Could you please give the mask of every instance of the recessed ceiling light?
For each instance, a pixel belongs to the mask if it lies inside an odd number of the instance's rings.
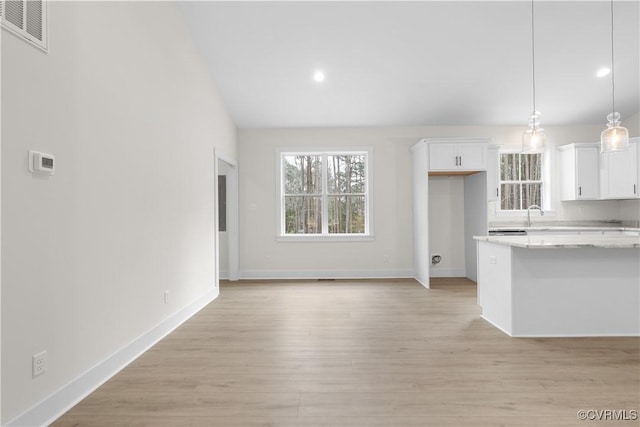
[[[321,82],[325,80],[325,75],[323,71],[320,70],[316,70],[313,76],[314,81],[319,82]]]
[[[605,76],[609,74],[611,71],[611,69],[606,67],[605,67],[598,69],[596,76],[600,78]]]

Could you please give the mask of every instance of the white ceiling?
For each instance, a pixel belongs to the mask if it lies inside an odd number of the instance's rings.
[[[525,125],[532,110],[531,4],[527,1],[467,2],[456,1],[324,2],[232,2],[186,1],[180,3],[196,45],[201,52],[236,124],[239,128],[449,125]],[[537,109],[542,112],[542,125],[582,124],[606,124],[606,116],[611,110],[611,78],[596,78],[596,69],[610,64],[610,3],[606,1],[535,1],[536,86]],[[615,1],[615,62],[616,108],[624,118],[640,111],[640,1]],[[327,79],[320,85],[312,80],[313,73],[318,68],[324,70]]]

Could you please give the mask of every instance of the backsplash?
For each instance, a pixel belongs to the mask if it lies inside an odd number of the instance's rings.
[[[629,224],[638,224],[640,221],[640,200],[596,200],[592,201],[582,201],[560,202],[553,212],[548,212],[545,216],[541,217],[538,211],[531,212],[532,223],[536,223],[587,222],[591,221],[606,222],[615,222]],[[515,224],[522,224],[526,222],[526,214],[517,216],[503,216],[496,213],[497,202],[489,202],[488,207],[488,223]]]
[[[619,218],[624,221],[636,221],[636,223],[640,222],[640,199],[638,200],[624,200],[619,202],[620,206],[620,214]]]

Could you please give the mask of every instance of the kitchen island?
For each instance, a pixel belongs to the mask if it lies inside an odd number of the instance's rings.
[[[576,234],[553,235],[492,236],[475,237],[478,247],[478,303],[482,309],[482,317],[509,335],[516,337],[587,336],[640,336],[640,237],[631,235],[580,235]]]

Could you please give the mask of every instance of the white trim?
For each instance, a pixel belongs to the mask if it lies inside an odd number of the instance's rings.
[[[497,205],[496,203],[495,217],[527,217],[527,210],[501,210],[497,209]],[[537,221],[541,220],[537,218],[542,218],[543,222],[545,217],[556,217],[556,210],[544,210],[544,217],[541,217],[539,211],[534,211],[532,218],[532,223],[534,217]]]
[[[323,234],[312,234],[302,235],[298,234],[296,235],[283,235],[275,237],[277,242],[307,242],[311,241],[326,242],[353,242],[374,241],[376,236],[364,234],[333,234],[329,235]]]
[[[410,268],[405,270],[309,270],[247,270],[241,271],[241,279],[246,280],[275,280],[298,279],[389,279],[414,278],[413,272]]]
[[[548,148],[542,153],[542,177],[541,181],[543,190],[541,196],[542,202],[541,202],[545,215],[555,216],[555,212],[553,202],[555,198],[556,187],[555,182],[551,177],[552,164],[555,166],[555,161],[554,150]],[[501,187],[501,183],[506,181],[500,180],[501,172],[500,156],[503,154],[527,154],[522,152],[517,147],[511,146],[503,147],[498,148],[498,178],[497,183],[499,190]],[[495,207],[496,216],[527,216],[527,209],[519,210],[500,210],[500,202],[501,192]]]
[[[212,289],[179,311],[162,321],[157,325],[79,376],[7,423],[6,426],[37,426],[50,424],[124,368],[150,348],[219,296],[218,287]]]
[[[276,211],[276,240],[281,241],[369,241],[374,240],[373,195],[373,178],[374,150],[373,146],[330,146],[328,147],[277,147],[275,151],[276,175],[275,187],[277,196]],[[284,155],[298,155],[298,154],[322,156],[322,164],[326,165],[327,155],[336,154],[362,154],[366,155],[365,173],[366,177],[365,186],[365,233],[357,234],[331,234],[327,233],[317,234],[283,234],[285,228],[283,212],[284,204],[284,185],[282,164]],[[321,194],[323,210],[322,215],[323,229],[327,230],[328,215],[326,211],[327,207],[326,174],[327,167],[323,167],[322,174],[322,180],[323,190]]]
[[[480,317],[487,322],[498,329],[502,332],[509,336],[512,336],[507,330],[493,322],[487,318],[486,318],[482,313]]]
[[[594,337],[640,337],[640,334],[624,334],[602,333],[598,333],[594,334],[513,334],[509,336],[516,338],[561,338]]]
[[[429,283],[425,283],[419,278],[414,276],[413,278],[424,287],[427,289],[430,289]]]
[[[561,338],[584,337],[636,337],[640,336],[640,335],[636,334],[617,334],[609,333],[587,334],[513,334],[509,333],[506,329],[500,326],[488,319],[483,315],[479,316],[484,320],[510,337],[517,338]]]
[[[1,130],[2,126],[2,114],[1,107],[2,103],[0,101],[0,242],[2,242],[2,229],[1,225],[2,223],[1,218],[2,206],[2,194],[1,190],[2,186],[1,184],[2,168],[1,169],[2,159],[2,134]],[[1,324],[2,314],[1,316],[2,296],[1,297],[2,290],[2,273],[2,260],[1,249],[2,245],[0,243],[0,332],[2,329]],[[1,364],[2,347],[1,332],[0,335],[0,384],[2,384],[2,374],[1,370],[2,362]],[[2,415],[1,404],[2,400],[1,391],[0,392],[0,420],[2,420]],[[1,53],[0,55],[0,82],[2,81],[1,76],[1,72],[2,68],[1,63]],[[2,32],[0,28],[0,48],[2,45]],[[1,92],[1,82],[0,85],[0,99],[2,99]]]
[[[229,172],[227,176],[227,211],[228,261],[228,270],[226,279],[234,281],[239,280],[239,201],[238,168],[237,162],[233,161],[222,155],[218,154],[214,147],[214,184],[215,204],[214,208],[215,222],[215,251],[216,287],[219,287],[220,274],[219,257],[219,238],[218,189],[219,161],[226,163],[229,167]]]
[[[414,145],[415,146],[419,143],[423,142],[428,144],[435,143],[489,143],[490,139],[489,137],[455,137],[435,138],[429,137],[427,138],[423,138]],[[413,151],[415,150],[413,147],[409,149]]]
[[[445,277],[466,277],[466,269],[440,269],[431,267],[430,272],[430,277],[438,278]]]

